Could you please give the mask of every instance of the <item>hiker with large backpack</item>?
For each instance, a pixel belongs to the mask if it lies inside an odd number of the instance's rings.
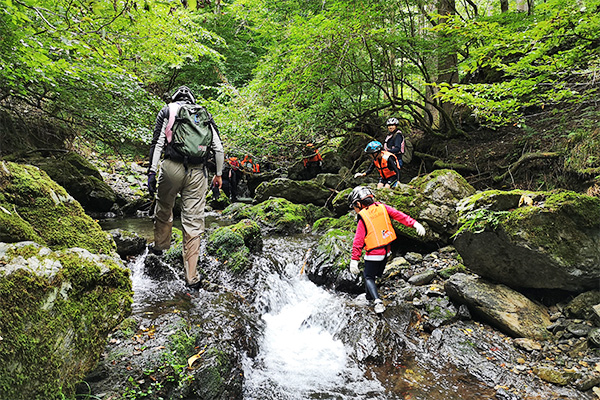
[[[217,126],[211,115],[204,107],[197,105],[191,90],[185,86],[181,86],[172,94],[171,103],[162,108],[157,116],[150,151],[150,164],[148,172],[148,188],[151,196],[156,196],[156,203],[154,211],[154,243],[149,246],[151,252],[160,255],[170,247],[173,218],[173,209],[177,195],[181,195],[182,204],[181,219],[183,235],[183,254],[186,283],[188,287],[195,289],[199,288],[201,281],[196,269],[199,256],[201,235],[205,230],[204,211],[208,187],[208,176],[207,163],[209,152],[213,152],[215,157],[216,171],[211,183],[221,189],[224,153]]]

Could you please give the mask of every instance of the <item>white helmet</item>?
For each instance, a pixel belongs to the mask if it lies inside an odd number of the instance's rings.
[[[392,117],[387,120],[386,125],[388,126],[392,125],[397,126],[399,125],[399,120],[396,118]]]
[[[186,86],[181,86],[173,93],[172,97],[172,101],[182,101],[186,100],[192,102],[190,103],[195,103],[195,99],[190,89]]]

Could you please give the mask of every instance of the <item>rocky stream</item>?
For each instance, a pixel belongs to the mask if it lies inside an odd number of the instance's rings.
[[[377,191],[378,198],[418,218],[428,229],[425,241],[401,227],[385,272],[378,282],[387,310],[378,316],[364,296],[363,281],[347,270],[355,221],[346,204],[346,190],[327,200],[327,209],[298,199],[298,182],[282,177],[268,177],[244,202],[227,205],[210,198],[200,266],[204,279],[200,291],[188,291],[182,280],[180,231],[175,228],[171,250],[161,257],[147,254],[146,245],[152,240],[151,219],[143,213],[121,217],[112,211],[96,215],[104,232],[110,232],[124,268],[129,271],[131,300],[111,289],[118,281],[126,292],[126,283],[115,276],[120,269],[106,256],[98,257],[98,276],[77,280],[77,274],[63,273],[57,261],[63,255],[44,249],[61,243],[21,228],[21,235],[0,247],[0,266],[7,281],[31,286],[19,271],[50,277],[50,289],[42,289],[35,318],[55,318],[63,302],[72,301],[104,311],[89,355],[76,337],[89,331],[89,316],[81,318],[83,330],[66,319],[47,331],[56,338],[44,351],[67,354],[47,364],[43,355],[36,370],[16,354],[1,368],[0,394],[28,385],[14,375],[43,369],[52,379],[49,385],[66,382],[63,391],[68,393],[67,370],[80,377],[77,385],[72,384],[74,397],[108,400],[125,399],[384,399],[459,400],[593,399],[600,398],[600,299],[598,262],[600,227],[594,220],[600,213],[600,201],[573,193],[477,192],[451,171],[440,171],[410,182],[397,189]],[[36,193],[27,192],[28,199],[45,207],[72,205],[74,200],[54,184],[41,184]],[[131,189],[131,181],[140,177],[130,173],[103,176],[119,192],[124,207],[144,208]],[[15,165],[4,163],[3,180],[13,184],[26,176]],[[99,293],[109,293],[122,302],[115,310],[103,304]],[[348,174],[324,176],[304,184],[324,186]],[[9,334],[5,320],[0,345],[20,343]],[[24,220],[33,213],[14,207]],[[88,261],[93,257],[78,249],[77,256]],[[458,230],[468,215],[469,229]],[[28,331],[30,324],[15,325],[19,330]],[[39,181],[34,169],[25,171]],[[578,245],[563,247],[566,239]],[[13,193],[13,186],[5,186],[5,193]],[[34,238],[42,247],[30,245]]]

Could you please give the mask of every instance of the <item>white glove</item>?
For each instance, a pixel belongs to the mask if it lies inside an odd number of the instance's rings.
[[[356,172],[358,173],[355,173],[354,178],[358,178],[359,177],[364,176],[364,174],[360,172]]]
[[[361,272],[360,271],[358,267],[358,260],[351,260],[349,269],[352,274],[357,275]]]
[[[420,236],[424,236],[426,232],[424,227],[418,222],[415,222],[413,226],[413,228],[415,228],[418,235]]]

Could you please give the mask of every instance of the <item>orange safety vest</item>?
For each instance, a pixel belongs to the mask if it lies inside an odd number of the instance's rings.
[[[240,165],[239,161],[238,161],[237,157],[230,157],[227,161],[232,168],[232,169],[237,170],[239,169]]]
[[[303,159],[304,167],[306,167],[309,162],[315,162],[322,161],[322,158],[318,149],[315,149],[315,155],[308,157]]]
[[[247,154],[241,164],[242,167],[248,169],[246,170],[251,171],[255,173],[259,173],[260,171],[260,167],[258,163],[254,164],[251,158],[250,158]]]
[[[365,247],[367,251],[387,245],[396,239],[396,234],[391,222],[391,220],[384,204],[374,204],[360,210],[358,214],[363,221],[365,225],[367,233],[365,237]]]
[[[380,160],[375,159],[374,162],[375,167],[377,168],[382,178],[387,179],[397,174],[394,171],[388,168],[388,161],[389,157],[394,155],[391,153],[386,151],[382,151],[382,156]],[[396,161],[396,165],[399,170],[401,168],[395,155]]]

